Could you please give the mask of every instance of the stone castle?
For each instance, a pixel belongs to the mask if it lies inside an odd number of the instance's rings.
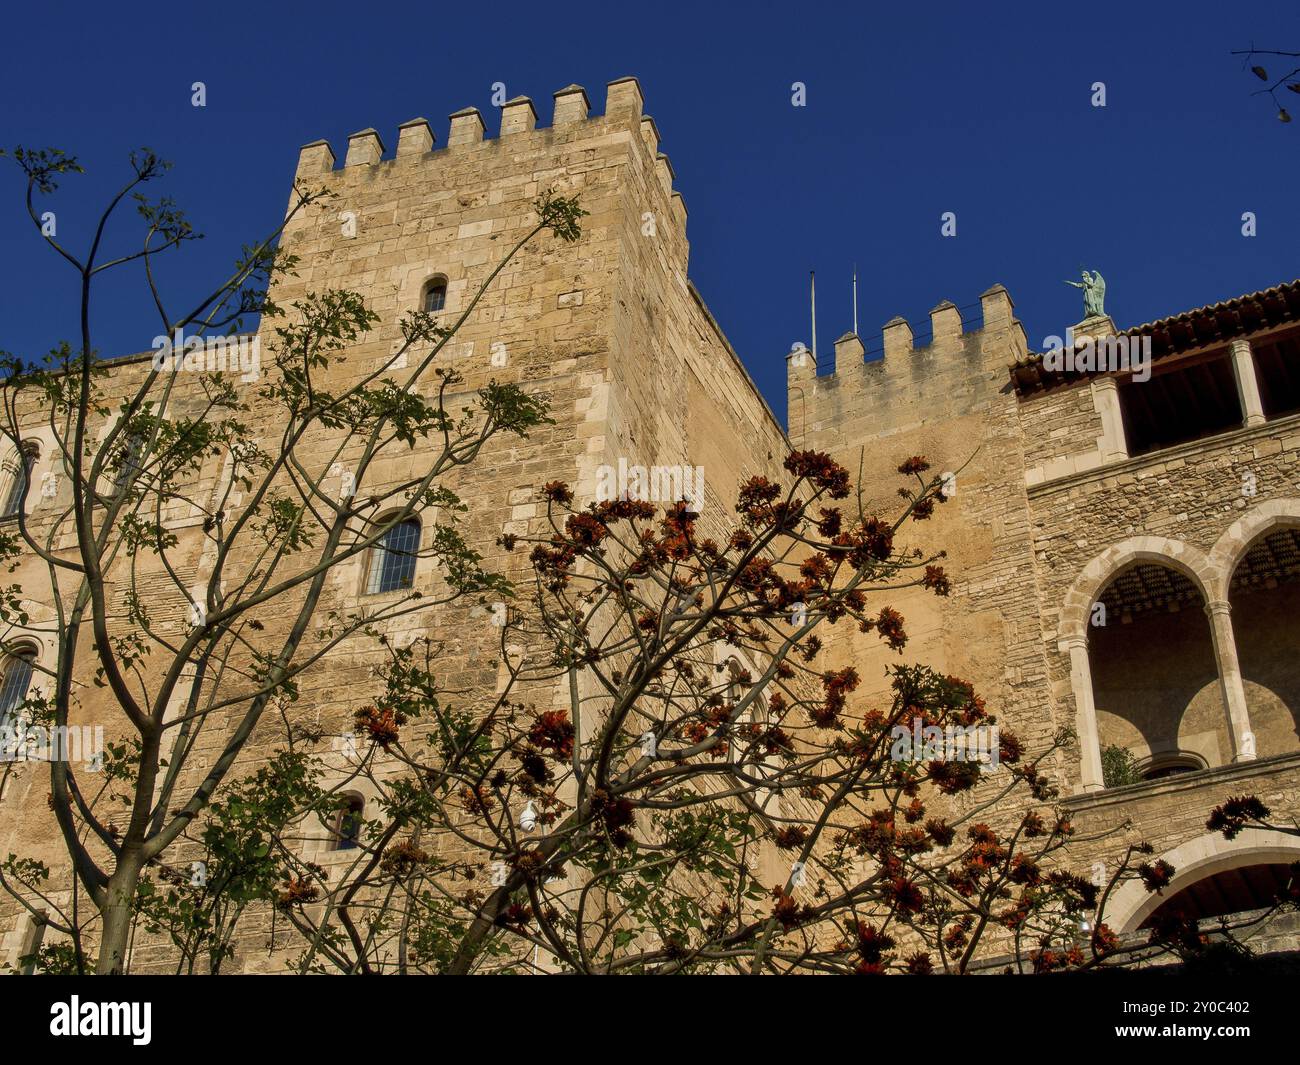
[[[402,312],[431,304],[454,314],[532,222],[531,203],[547,188],[579,197],[588,214],[578,243],[530,245],[497,279],[452,345],[465,396],[495,377],[547,397],[555,423],[525,440],[496,441],[456,486],[470,508],[463,527],[488,567],[520,579],[527,561],[496,546],[502,534],[541,532],[538,485],[560,479],[591,495],[600,470],[623,466],[703,468],[702,520],[726,520],[741,482],[757,473],[776,478],[790,448],[824,450],[862,480],[873,506],[892,510],[898,461],[919,454],[953,475],[951,497],[922,532],[947,550],[954,594],[942,601],[920,591],[891,600],[908,620],[908,658],[967,678],[1031,749],[1071,726],[1079,743],[1053,770],[1082,838],[1130,821],[1122,840],[1147,839],[1179,872],[1163,898],[1123,890],[1108,915],[1116,931],[1134,932],[1163,904],[1205,917],[1260,908],[1300,855],[1300,837],[1251,831],[1230,842],[1205,829],[1207,813],[1230,795],[1253,793],[1288,821],[1300,808],[1300,429],[1300,281],[1122,330],[1094,318],[1075,334],[1151,338],[1151,380],[1103,370],[1056,370],[1029,346],[1007,290],[994,284],[970,316],[946,300],[933,309],[924,345],[901,318],[884,325],[882,358],[866,361],[863,339],[849,333],[835,343],[833,367],[800,350],[788,356],[789,428],[780,425],[688,277],[687,211],[635,78],[610,82],[601,115],[578,85],[555,92],[551,125],[540,128],[533,102],[521,97],[503,104],[496,138],[475,108],[453,113],[445,148],[422,118],[403,124],[391,155],[374,129],[351,135],[341,167],[325,141],[302,148],[296,178],[331,188],[331,208],[293,218],[281,242],[301,260],[277,302],[335,285],[361,291],[382,324],[346,356],[357,373],[381,367],[400,340],[396,323]],[[15,765],[0,796],[0,854],[19,853],[67,869],[47,813],[48,769]],[[458,688],[492,691],[499,682],[492,626],[438,611],[425,621],[446,637],[445,666]],[[28,492],[27,521],[37,530],[64,506],[53,438],[34,409],[27,416],[29,451],[9,456],[0,499],[25,465],[30,483],[56,485],[50,494]],[[341,728],[353,709],[348,693],[372,662],[342,650],[306,682],[298,705],[320,725]],[[35,630],[52,617],[50,604],[32,600],[33,634],[13,643],[2,692],[8,699],[52,664],[53,643]],[[828,632],[828,663],[855,663],[870,700],[891,657],[875,640],[841,628]],[[147,558],[134,559],[155,611],[183,630],[186,600]],[[29,915],[0,899],[0,963],[24,954],[41,933]],[[166,519],[197,574],[205,564],[201,513],[179,505]],[[368,593],[362,560],[332,575],[324,608],[358,607]],[[108,391],[129,392],[149,355],[115,361]],[[1075,868],[1115,862],[1115,837],[1072,853]],[[1108,780],[1102,753],[1128,752],[1125,777]],[[30,559],[12,579],[38,588],[44,566]],[[222,491],[223,466],[210,462],[200,481]],[[275,424],[253,412],[254,431],[274,440]],[[432,587],[434,576],[416,571],[413,587]]]

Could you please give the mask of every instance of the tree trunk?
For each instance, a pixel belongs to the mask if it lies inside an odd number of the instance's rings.
[[[133,914],[133,902],[143,864],[135,848],[122,853],[106,888],[106,901],[101,911],[103,926],[97,973],[121,975],[125,972],[126,959]]]

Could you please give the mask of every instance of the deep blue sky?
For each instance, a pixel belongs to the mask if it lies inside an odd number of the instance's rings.
[[[1108,312],[1124,327],[1300,276],[1300,121],[1283,126],[1232,49],[1250,45],[1300,51],[1300,4],[1285,2],[944,4],[692,3],[385,4],[231,4],[31,5],[6,10],[0,145],[62,146],[88,167],[53,198],[62,240],[82,248],[90,213],[123,178],[128,149],[147,144],[177,164],[165,184],[207,239],[172,261],[166,284],[178,303],[221,274],[240,247],[271,228],[283,212],[299,144],[325,136],[341,158],[349,131],[373,125],[392,150],[399,122],[422,114],[445,143],[448,113],[471,104],[489,113],[492,82],[534,99],[545,125],[555,88],[582,83],[599,110],[608,79],[637,75],[688,205],[692,277],[778,415],[784,415],[784,352],[808,335],[807,271],[818,271],[819,350],[826,373],[833,340],[850,326],[850,272],[859,264],[861,333],[869,349],[879,347],[879,326],[901,313],[919,334],[941,298],[969,305],[994,281],[1007,285],[1033,345],[1081,317],[1081,295],[1061,282],[1085,265],[1106,275]],[[0,348],[33,357],[75,333],[75,276],[36,238],[22,208],[22,182],[11,162],[0,161]],[[104,355],[144,350],[157,330],[138,271],[104,289],[97,307],[97,344]],[[134,215],[116,228],[120,249],[135,248]],[[207,82],[208,107],[190,107],[190,84]],[[1257,213],[1258,237],[1240,235],[1243,211]],[[957,213],[957,237],[939,236],[944,211]],[[807,107],[790,106],[794,81],[807,83]],[[1106,83],[1106,108],[1089,105],[1094,81]]]

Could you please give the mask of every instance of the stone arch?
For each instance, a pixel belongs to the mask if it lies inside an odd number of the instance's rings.
[[[1066,595],[1059,622],[1059,650],[1069,655],[1071,685],[1075,706],[1075,726],[1081,753],[1079,789],[1086,792],[1104,788],[1096,709],[1087,645],[1088,624],[1093,604],[1112,578],[1134,563],[1147,562],[1168,566],[1190,579],[1208,604],[1211,573],[1207,557],[1201,550],[1181,542],[1160,536],[1144,535],[1128,538],[1104,550],[1086,565]]]
[[[1131,537],[1109,547],[1087,564],[1066,595],[1061,614],[1059,633],[1062,641],[1085,638],[1090,612],[1097,597],[1113,577],[1126,567],[1137,562],[1150,562],[1169,566],[1186,576],[1196,585],[1207,603],[1213,601],[1214,572],[1205,553],[1190,545],[1165,537],[1145,535]]]
[[[1216,600],[1226,602],[1232,577],[1237,565],[1256,540],[1277,528],[1300,525],[1300,498],[1280,498],[1265,501],[1250,509],[1221,535],[1209,553],[1208,560],[1214,583],[1212,590]]]
[[[1300,594],[1294,562],[1294,549],[1300,541],[1300,499],[1283,498],[1264,501],[1246,511],[1218,540],[1209,553],[1225,615],[1231,614],[1233,659],[1241,684],[1246,717],[1250,720],[1251,752],[1264,757],[1300,750],[1300,666],[1294,658],[1294,646],[1300,638],[1300,619],[1296,610]]]
[[[1166,900],[1185,888],[1207,877],[1233,869],[1251,865],[1300,862],[1300,837],[1273,830],[1246,829],[1236,839],[1228,840],[1218,833],[1208,833],[1185,842],[1159,856],[1175,868],[1174,878],[1161,895],[1148,893],[1140,880],[1128,882],[1118,889],[1112,897],[1102,918],[1117,934],[1133,933]]]

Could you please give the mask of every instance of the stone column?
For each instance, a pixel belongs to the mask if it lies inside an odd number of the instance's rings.
[[[1244,420],[1243,425],[1247,427],[1263,424],[1265,419],[1255,371],[1255,366],[1249,341],[1242,339],[1232,341],[1231,352],[1235,379]]]
[[[1128,458],[1127,447],[1116,378],[1108,376],[1094,379],[1091,386],[1094,406],[1100,417],[1103,433],[1098,442],[1103,463],[1117,462]]]
[[[1256,756],[1255,740],[1250,725],[1243,683],[1239,666],[1230,614],[1230,604],[1224,600],[1208,603],[1205,609],[1210,621],[1214,650],[1223,700],[1233,747],[1232,762],[1252,761]]]
[[[1062,642],[1069,654],[1071,669],[1071,682],[1076,710],[1076,730],[1081,752],[1081,789],[1084,793],[1104,790],[1099,738],[1086,636],[1073,636]]]

